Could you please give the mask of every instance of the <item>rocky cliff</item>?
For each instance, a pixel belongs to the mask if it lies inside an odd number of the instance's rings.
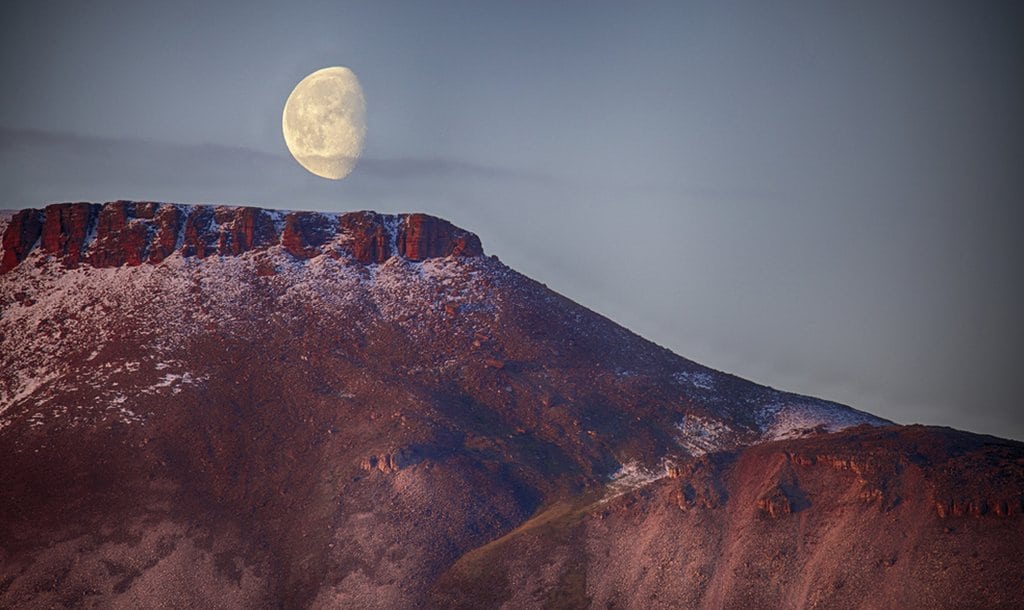
[[[27,209],[14,214],[3,235],[3,257],[0,263],[0,274],[11,271],[36,248],[60,260],[70,269],[84,263],[97,268],[160,262],[176,252],[188,257],[233,256],[281,245],[294,257],[311,258],[336,245],[332,252],[349,254],[361,263],[381,263],[395,255],[414,261],[450,256],[481,256],[483,251],[478,237],[441,219],[423,214],[388,215],[369,212],[334,214],[298,211],[285,213],[250,207],[207,206],[186,206],[149,202],[116,201],[103,204],[85,203],[63,203],[50,205],[41,210]]]

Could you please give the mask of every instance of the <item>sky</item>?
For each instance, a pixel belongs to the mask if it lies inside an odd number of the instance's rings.
[[[480,235],[486,250],[514,268],[682,356],[774,387],[834,400],[904,423],[928,423],[1024,440],[1024,377],[1017,362],[1024,342],[1022,283],[1024,251],[1024,5],[1018,2],[797,2],[303,2],[7,1],[0,8],[0,208],[39,207],[49,202],[128,199],[258,205],[283,209],[417,211],[439,215]],[[281,135],[281,108],[295,84],[313,70],[332,65],[349,66],[363,83],[368,122],[365,156],[345,181],[313,177],[290,158]]]

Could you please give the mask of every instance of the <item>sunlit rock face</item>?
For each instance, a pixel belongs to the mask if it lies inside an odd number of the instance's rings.
[[[78,203],[53,204],[42,210],[23,210],[13,215],[3,235],[4,251],[0,273],[11,271],[36,248],[71,269],[84,262],[94,267],[136,266],[144,262],[158,263],[176,252],[184,257],[237,256],[247,252],[264,250],[281,245],[292,256],[308,259],[321,254],[347,255],[362,263],[382,263],[395,255],[414,261],[451,256],[483,256],[480,238],[441,219],[422,214],[387,215],[370,212],[331,214],[316,212],[285,212],[249,207],[211,206],[189,206],[148,202],[117,201],[104,204]]]
[[[410,260],[421,261],[425,259],[452,255],[461,256],[477,256],[482,254],[482,248],[479,239],[474,235],[459,229],[447,221],[423,214],[411,214],[404,217],[400,225],[397,237],[397,248],[400,255]]]
[[[0,274],[15,267],[19,262],[25,258],[34,247],[42,231],[42,213],[38,210],[24,210],[12,216],[8,223],[2,237],[3,256],[0,260]]]
[[[479,238],[447,221],[421,214],[325,213],[124,201],[58,204],[0,219],[0,482],[0,607],[118,605],[343,607],[538,606],[736,607],[858,603],[874,606],[942,605],[1022,605],[1014,577],[1021,553],[1021,444],[943,429],[899,427],[843,405],[774,390],[694,363],[644,339],[484,255]]]

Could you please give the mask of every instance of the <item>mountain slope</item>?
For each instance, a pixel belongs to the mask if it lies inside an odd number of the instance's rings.
[[[431,594],[435,605],[447,607],[512,606],[738,608],[763,607],[1014,608],[1024,601],[1020,563],[1024,558],[1024,531],[1021,500],[1024,475],[1024,444],[940,428],[894,427],[859,427],[834,434],[780,441],[679,462],[668,477],[641,491],[606,502],[554,508],[554,516],[533,527],[524,528],[461,558],[439,580]]]
[[[618,494],[628,503],[635,487],[663,488],[672,466],[710,455],[731,455],[778,439],[832,439],[827,433],[861,424],[884,425],[886,421],[833,403],[772,390],[704,367],[662,349],[485,256],[477,237],[444,221],[424,215],[332,214],[114,201],[107,204],[59,204],[13,214],[4,230],[0,286],[0,549],[0,605],[133,605],[160,597],[182,605],[407,606],[438,597],[437,580],[463,557],[562,502],[575,506]],[[1018,458],[1003,456],[977,469],[1000,468]]]

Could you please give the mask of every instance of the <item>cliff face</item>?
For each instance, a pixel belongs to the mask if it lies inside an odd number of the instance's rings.
[[[158,263],[177,252],[186,257],[235,256],[281,245],[294,257],[308,259],[324,252],[333,241],[337,244],[336,254],[347,254],[364,264],[382,263],[395,255],[412,261],[451,256],[482,256],[483,250],[478,237],[441,219],[423,214],[384,215],[372,212],[333,214],[301,211],[282,213],[252,207],[186,206],[149,202],[116,201],[104,204],[82,203],[52,204],[42,210],[26,209],[15,214],[3,235],[3,257],[0,261],[0,274],[9,272],[37,248],[72,268],[84,263],[94,267],[134,266],[146,263]]]
[[[42,230],[42,214],[37,210],[25,210],[13,216],[7,226],[0,241],[3,247],[3,256],[0,260],[0,274],[13,268],[22,260],[26,258],[38,240]]]

